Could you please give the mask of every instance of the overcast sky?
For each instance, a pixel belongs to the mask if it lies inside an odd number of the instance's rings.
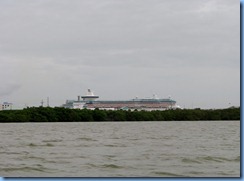
[[[39,106],[42,99],[46,101],[49,96],[51,106],[59,106],[69,99],[77,99],[77,95],[85,95],[87,87],[91,89],[103,100],[115,100],[150,97],[154,94],[161,98],[166,98],[170,96],[183,108],[223,108],[240,105],[240,0],[234,0],[20,0],[0,0],[0,103],[5,101],[12,102],[15,107],[32,106]]]

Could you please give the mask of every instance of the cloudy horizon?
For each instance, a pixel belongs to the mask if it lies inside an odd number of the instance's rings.
[[[154,94],[161,98],[172,97],[182,108],[225,108],[231,106],[240,106],[240,2],[231,0],[106,0],[21,0],[0,1],[0,57],[1,67],[0,102],[12,102],[15,107],[38,106],[49,97],[51,106],[59,106],[69,99],[76,99],[78,95],[84,95],[88,87],[101,97],[99,99],[112,100],[131,99],[137,96],[141,98],[150,97]]]

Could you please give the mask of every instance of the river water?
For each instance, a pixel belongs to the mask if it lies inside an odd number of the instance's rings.
[[[0,176],[5,177],[240,177],[240,121],[173,121],[171,122],[93,122],[71,123],[2,123],[0,127]]]

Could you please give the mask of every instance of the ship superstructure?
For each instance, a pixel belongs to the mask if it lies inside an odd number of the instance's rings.
[[[155,95],[154,94],[152,98],[147,98],[141,99],[137,98],[129,100],[96,100],[100,97],[94,94],[89,88],[88,91],[86,95],[84,96],[78,96],[78,98],[75,102],[75,100],[67,100],[66,103],[61,106],[67,108],[80,109],[84,109],[84,108],[93,110],[94,109],[99,108],[97,109],[110,110],[120,110],[118,109],[127,110],[145,110],[149,111],[156,110],[164,110],[174,108],[178,108],[180,107],[176,105],[176,101],[172,100],[171,98],[161,99],[160,99]]]

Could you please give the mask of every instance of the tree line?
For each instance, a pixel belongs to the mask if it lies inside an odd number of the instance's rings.
[[[109,110],[101,110],[97,109],[93,110],[83,109],[82,110],[76,109],[70,109],[58,107],[53,108],[49,107],[31,107],[20,110],[10,110],[0,111],[0,122],[4,123],[5,122],[82,122],[105,121],[186,121],[209,120],[240,120],[240,108],[218,109],[213,110],[213,109],[206,110],[198,109],[181,109],[160,111],[156,110],[156,111],[136,111],[115,110],[117,111]]]

